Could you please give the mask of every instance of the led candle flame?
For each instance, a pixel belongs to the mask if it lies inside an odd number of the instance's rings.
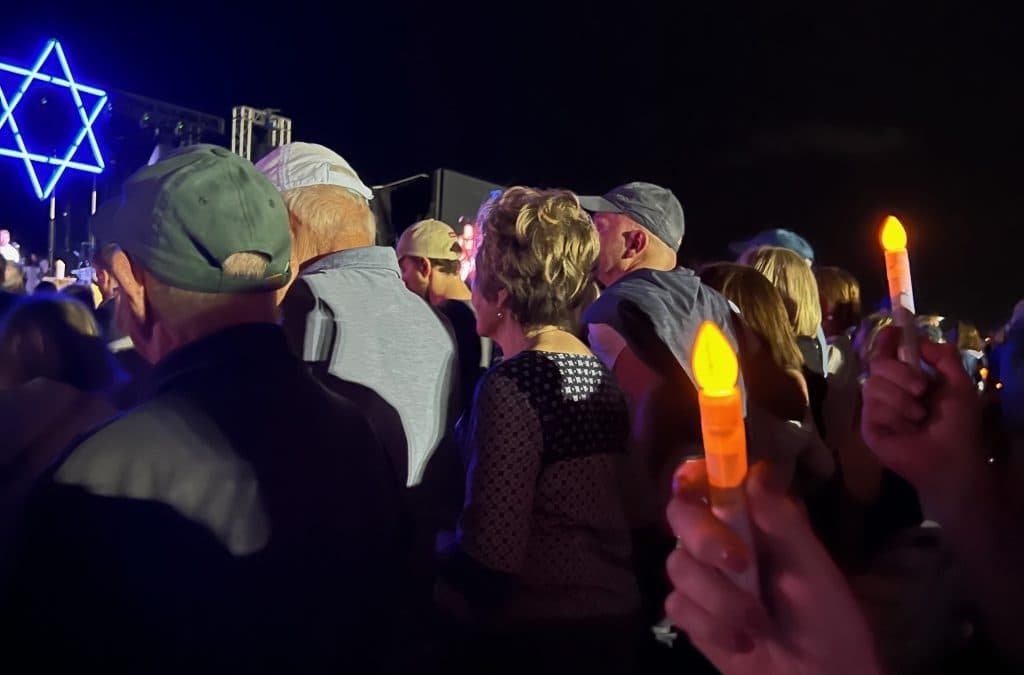
[[[719,488],[731,488],[741,485],[747,471],[745,428],[742,410],[742,402],[738,386],[739,368],[737,359],[728,341],[716,325],[706,321],[700,328],[693,349],[693,373],[699,387],[699,401],[708,477],[712,486]]]
[[[901,251],[907,249],[907,236],[906,231],[899,219],[894,216],[888,216],[883,224],[881,239],[883,247],[886,251],[891,252]]]
[[[692,366],[694,378],[699,388],[698,395],[706,468],[710,490],[710,499],[713,513],[727,525],[754,551],[753,538],[742,485],[747,473],[747,454],[745,428],[741,393],[738,386],[739,368],[737,357],[725,336],[714,323],[704,322],[699,329],[692,349]],[[737,586],[758,597],[760,597],[757,565],[753,562],[744,572],[731,575]]]
[[[881,242],[884,250],[886,271],[893,317],[895,324],[904,330],[900,354],[900,359],[916,368],[920,359],[914,315],[916,313],[907,246],[908,242],[906,230],[897,217],[889,215],[885,220],[881,232]]]

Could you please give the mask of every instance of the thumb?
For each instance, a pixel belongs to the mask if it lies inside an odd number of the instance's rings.
[[[757,534],[757,548],[768,556],[778,568],[798,573],[802,570],[812,570],[820,567],[823,562],[832,563],[826,551],[817,539],[804,512],[778,486],[778,482],[772,475],[767,463],[759,462],[751,471],[747,481],[747,492],[750,515]]]

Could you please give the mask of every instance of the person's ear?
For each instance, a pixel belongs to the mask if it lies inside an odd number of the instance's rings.
[[[425,278],[429,278],[431,271],[431,263],[429,259],[425,257],[418,257],[416,260],[417,272]]]
[[[508,299],[508,293],[506,289],[502,288],[503,289],[499,289],[495,300],[495,304],[496,308],[500,311],[507,312],[506,308]]]
[[[623,255],[624,258],[633,258],[637,256],[647,248],[648,242],[647,233],[641,229],[638,229],[629,231],[624,234],[625,240],[625,249]]]
[[[125,303],[133,316],[140,324],[144,324],[146,320],[146,309],[145,288],[142,281],[143,277],[141,269],[136,269],[123,251],[118,251],[113,256],[110,268],[110,273],[121,288],[121,302]]]

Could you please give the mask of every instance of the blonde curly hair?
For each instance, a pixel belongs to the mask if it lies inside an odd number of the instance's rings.
[[[554,325],[571,330],[579,307],[586,300],[592,272],[599,250],[599,242],[590,217],[582,208],[575,194],[565,190],[546,190],[517,186],[496,194],[482,206],[477,218],[483,237],[476,259],[477,276],[476,281],[486,299],[494,301],[500,289],[507,291],[507,306],[513,317],[525,328]]]

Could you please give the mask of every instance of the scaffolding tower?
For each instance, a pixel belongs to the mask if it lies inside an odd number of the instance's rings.
[[[269,148],[272,149],[291,142],[292,130],[292,119],[279,115],[277,109],[258,109],[247,106],[236,106],[232,110],[231,151],[251,161],[253,160],[253,127],[259,127],[267,130]]]

